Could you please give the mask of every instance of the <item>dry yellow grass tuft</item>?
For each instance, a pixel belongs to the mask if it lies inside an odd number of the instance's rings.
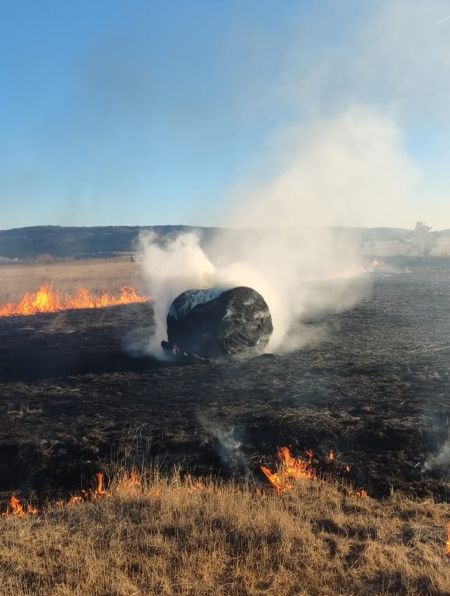
[[[156,477],[148,482],[118,480],[111,484],[112,497],[81,504],[49,509],[42,515],[17,519],[12,517],[1,520],[0,559],[1,595],[77,595],[90,596],[154,594],[200,595],[213,594],[248,595],[271,594],[282,595],[391,594],[450,594],[450,564],[444,553],[450,509],[447,504],[414,501],[395,493],[388,500],[358,499],[345,488],[307,480],[300,481],[293,492],[281,496],[234,483],[207,482],[199,484],[183,481],[176,475],[166,479]]]

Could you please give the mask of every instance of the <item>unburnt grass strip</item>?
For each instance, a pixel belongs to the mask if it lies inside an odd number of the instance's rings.
[[[347,594],[450,594],[450,562],[445,553],[450,506],[430,499],[420,502],[395,493],[385,500],[360,498],[346,487],[305,479],[298,481],[291,492],[281,495],[252,486],[230,482],[183,480],[177,474],[164,478],[156,476],[146,480],[130,475],[111,480],[106,496],[58,507],[49,507],[40,515],[4,518],[1,522],[0,555],[0,592],[6,596],[55,595],[208,594],[284,594],[324,595]]]

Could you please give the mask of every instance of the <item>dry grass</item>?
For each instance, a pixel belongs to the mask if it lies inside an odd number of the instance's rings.
[[[86,287],[92,292],[118,291],[124,285],[139,286],[141,282],[139,274],[139,266],[135,263],[125,259],[111,259],[105,260],[94,259],[48,263],[40,263],[6,264],[0,265],[0,303],[19,301],[25,292],[37,290],[43,283],[49,283],[57,290],[63,292],[72,292],[82,287]]]
[[[87,595],[92,596],[154,594],[198,595],[209,594],[251,595],[264,594],[289,595],[384,594],[450,594],[450,563],[443,554],[450,506],[431,502],[416,502],[395,494],[384,502],[353,497],[344,487],[332,486],[313,481],[300,482],[294,493],[280,496],[233,483],[207,483],[206,489],[198,489],[174,477],[167,480],[156,479],[133,495],[113,491],[114,497],[48,511],[39,517],[1,520],[0,559],[1,595]]]

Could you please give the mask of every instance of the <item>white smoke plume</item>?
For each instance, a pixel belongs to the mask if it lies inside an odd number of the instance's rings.
[[[417,168],[402,149],[402,134],[395,125],[372,108],[356,106],[337,117],[315,123],[298,131],[298,139],[292,143],[289,158],[278,174],[264,184],[244,183],[230,194],[224,224],[241,232],[226,231],[218,234],[207,247],[202,247],[194,234],[183,234],[161,247],[154,235],[143,235],[140,240],[140,255],[150,292],[155,300],[156,332],[151,345],[151,353],[160,353],[159,342],[166,337],[165,320],[169,303],[181,292],[188,289],[245,285],[254,288],[264,296],[272,315],[274,331],[268,350],[289,350],[304,345],[306,336],[298,325],[299,319],[313,311],[330,310],[337,311],[355,304],[368,288],[344,272],[358,269],[362,261],[358,238],[354,231],[337,230],[332,226],[361,226],[377,219],[387,218],[392,210],[406,208],[419,179]]]
[[[425,463],[423,469],[424,472],[433,471],[442,471],[450,473],[450,441],[446,441],[441,447],[439,451],[428,459]]]
[[[148,349],[150,353],[158,356],[162,354],[160,346],[160,341],[166,337],[166,315],[171,302],[178,294],[187,289],[209,287],[213,279],[215,268],[200,246],[198,238],[193,234],[183,234],[161,246],[158,241],[157,235],[151,232],[140,235],[138,257],[142,266],[144,275],[148,282],[153,302],[155,325],[155,333],[150,339]]]

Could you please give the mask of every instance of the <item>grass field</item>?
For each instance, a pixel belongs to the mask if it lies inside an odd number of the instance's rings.
[[[293,493],[280,495],[233,483],[207,482],[198,486],[191,482],[182,482],[176,474],[168,479],[155,478],[124,492],[122,483],[113,483],[112,496],[81,504],[48,509],[44,515],[0,520],[0,583],[3,596],[50,595],[128,596],[142,594],[204,595],[209,594],[257,595],[416,594],[450,594],[450,560],[444,554],[449,507],[429,500],[421,503],[396,494],[383,501],[353,497],[347,488],[308,480],[299,482]]]
[[[110,259],[106,260],[92,259],[90,260],[83,260],[46,263],[34,263],[4,264],[0,265],[0,304],[8,302],[16,302],[27,292],[37,290],[43,283],[49,283],[57,290],[63,292],[73,292],[84,286],[92,292],[115,292],[125,285],[141,287],[142,283],[139,273],[139,266],[129,259]]]

